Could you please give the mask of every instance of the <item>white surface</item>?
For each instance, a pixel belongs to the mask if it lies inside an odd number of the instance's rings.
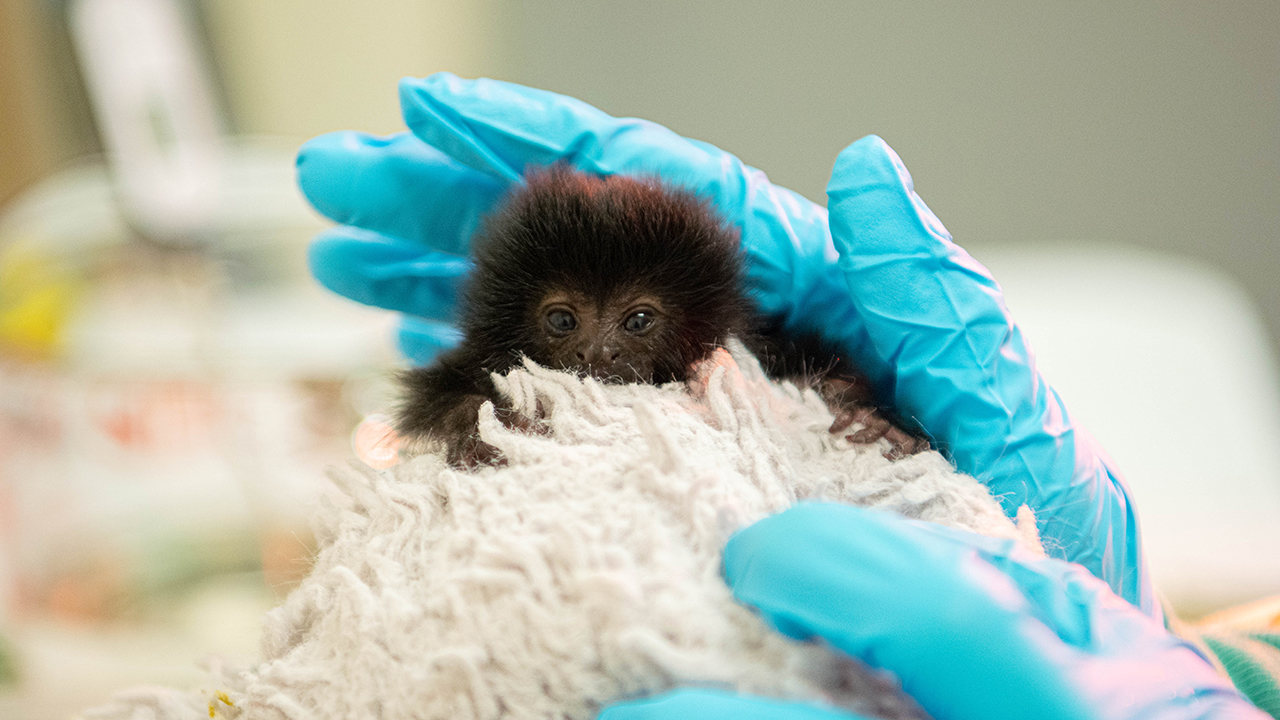
[[[1002,283],[1011,312],[1033,345],[1040,368],[1072,412],[1108,449],[1131,487],[1157,586],[1181,609],[1195,613],[1280,592],[1280,378],[1258,315],[1238,285],[1214,270],[1189,260],[1129,247],[1077,244],[1071,249],[977,249],[973,253]]]

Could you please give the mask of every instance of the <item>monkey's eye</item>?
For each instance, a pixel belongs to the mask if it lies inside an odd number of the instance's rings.
[[[627,317],[624,321],[623,326],[625,330],[631,333],[642,333],[649,329],[655,321],[655,315],[653,311],[649,310],[638,310]]]
[[[547,313],[546,318],[547,325],[553,333],[560,335],[564,335],[573,331],[577,326],[577,321],[575,316],[570,311],[562,309],[553,309]]]

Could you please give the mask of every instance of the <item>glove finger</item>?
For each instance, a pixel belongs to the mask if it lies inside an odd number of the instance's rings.
[[[736,534],[725,549],[725,576],[739,600],[754,606],[781,631],[798,638],[818,636],[847,653],[896,674],[905,688],[932,716],[958,718],[1073,718],[1110,716],[1099,708],[1161,707],[1171,697],[1232,699],[1230,688],[1188,646],[1165,632],[1161,626],[1109,592],[1101,582],[1077,567],[1059,561],[1031,558],[1012,543],[905,520],[885,513],[837,505],[806,504],[760,522]]]
[[[802,505],[751,526],[732,537],[725,551],[725,576],[738,599],[757,608],[780,630],[796,638],[819,636],[846,653],[896,674],[907,692],[933,716],[959,718],[1073,717],[1048,712],[1056,697],[1070,705],[1070,688],[1059,685],[1060,677],[1037,649],[1051,634],[1046,627],[1020,623],[1027,604],[1012,582],[978,559],[975,552],[919,537],[900,537],[889,523],[903,522],[884,513],[831,505]],[[985,686],[992,692],[973,692],[974,686]],[[956,628],[965,628],[965,637],[957,637]]]
[[[709,690],[679,690],[658,697],[610,706],[600,713],[598,720],[844,720],[865,719],[864,716],[852,714],[835,709],[755,697],[749,697]]]
[[[1090,436],[1078,426],[1036,368],[1033,352],[1010,317],[999,287],[987,270],[952,241],[945,228],[914,191],[912,180],[901,160],[880,138],[872,136],[854,143],[839,155],[828,189],[831,230],[855,305],[875,354],[896,369],[895,406],[905,415],[915,418],[950,455],[959,469],[981,478],[1011,513],[1024,502],[1036,510],[1044,537],[1112,586],[1119,594],[1154,615],[1159,612],[1142,555],[1135,515],[1121,478]]]
[[[739,159],[708,144],[685,138],[658,124],[638,119],[613,117],[581,101],[558,94],[494,80],[464,80],[445,72],[422,79],[404,79],[400,86],[402,110],[409,128],[422,140],[469,167],[508,182],[517,181],[527,166],[546,166],[562,161],[585,171],[605,175],[621,173],[655,175],[706,197],[728,222],[740,230],[748,268],[748,281],[764,314],[784,316],[805,329],[842,328],[855,335],[861,327],[849,301],[830,241],[824,209],[788,190],[772,185],[761,171],[744,165]]]
[[[424,141],[467,166],[509,182],[518,182],[527,165],[546,166],[563,160],[584,171],[605,175],[621,173],[658,174],[672,181],[700,186],[709,178],[721,175],[718,164],[729,155],[708,145],[692,143],[661,125],[634,118],[615,118],[580,100],[550,92],[490,79],[466,80],[447,73],[439,73],[423,79],[405,78],[400,85],[401,110],[410,129]]]
[[[298,180],[303,193],[320,212],[337,222],[412,241],[449,254],[464,255],[483,215],[506,191],[508,184],[465,166],[406,132],[384,137],[351,131],[324,134],[303,144],[297,158]]]
[[[325,287],[360,303],[413,314],[436,320],[451,320],[459,292],[470,267],[470,261],[454,255],[425,249],[417,243],[388,237],[354,227],[336,227],[321,233],[311,244],[308,255],[311,272]]]
[[[402,353],[415,365],[425,365],[431,362],[440,354],[457,346],[462,341],[462,334],[454,325],[405,315],[402,320],[397,335],[398,345]]]

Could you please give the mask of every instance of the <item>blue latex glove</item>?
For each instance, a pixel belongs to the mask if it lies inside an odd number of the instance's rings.
[[[1030,556],[1015,543],[905,519],[882,512],[839,505],[803,504],[749,527],[732,537],[725,551],[724,574],[738,599],[755,607],[779,630],[800,640],[817,636],[852,656],[895,673],[908,693],[936,720],[1054,720],[1110,718],[1267,718],[1237,693],[1192,646],[1167,633],[1158,622],[1116,597],[1104,584],[1077,565]],[[792,720],[851,717],[834,710],[687,689],[656,699],[615,706],[601,713],[601,720],[669,720],[673,718],[753,718],[757,720]]]
[[[401,83],[401,103],[411,133],[382,138],[347,131],[321,136],[304,145],[298,159],[300,185],[315,207],[344,226],[326,233],[311,246],[311,268],[321,283],[350,298],[416,316],[401,328],[401,347],[418,362],[457,341],[448,322],[466,263],[461,258],[480,217],[526,167],[564,161],[593,173],[654,173],[706,195],[741,232],[752,286],[763,312],[785,316],[792,328],[817,330],[843,344],[881,392],[904,414],[915,418],[959,468],[985,482],[1011,515],[1024,502],[1037,511],[1041,533],[1051,551],[1080,563],[1154,618],[1160,615],[1142,554],[1136,519],[1117,472],[1036,371],[1033,355],[1006,311],[999,288],[984,269],[957,246],[912,189],[910,177],[893,151],[877,137],[866,137],[842,153],[830,186],[831,223],[825,209],[781,187],[729,154],[646,121],[614,118],[572,98],[492,80],[468,81],[442,74]]]

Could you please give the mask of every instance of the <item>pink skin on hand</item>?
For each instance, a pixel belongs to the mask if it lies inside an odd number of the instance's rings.
[[[394,429],[390,416],[375,413],[365,417],[353,433],[352,444],[355,453],[362,462],[375,469],[386,469],[399,463],[401,459],[399,453],[401,439]]]

